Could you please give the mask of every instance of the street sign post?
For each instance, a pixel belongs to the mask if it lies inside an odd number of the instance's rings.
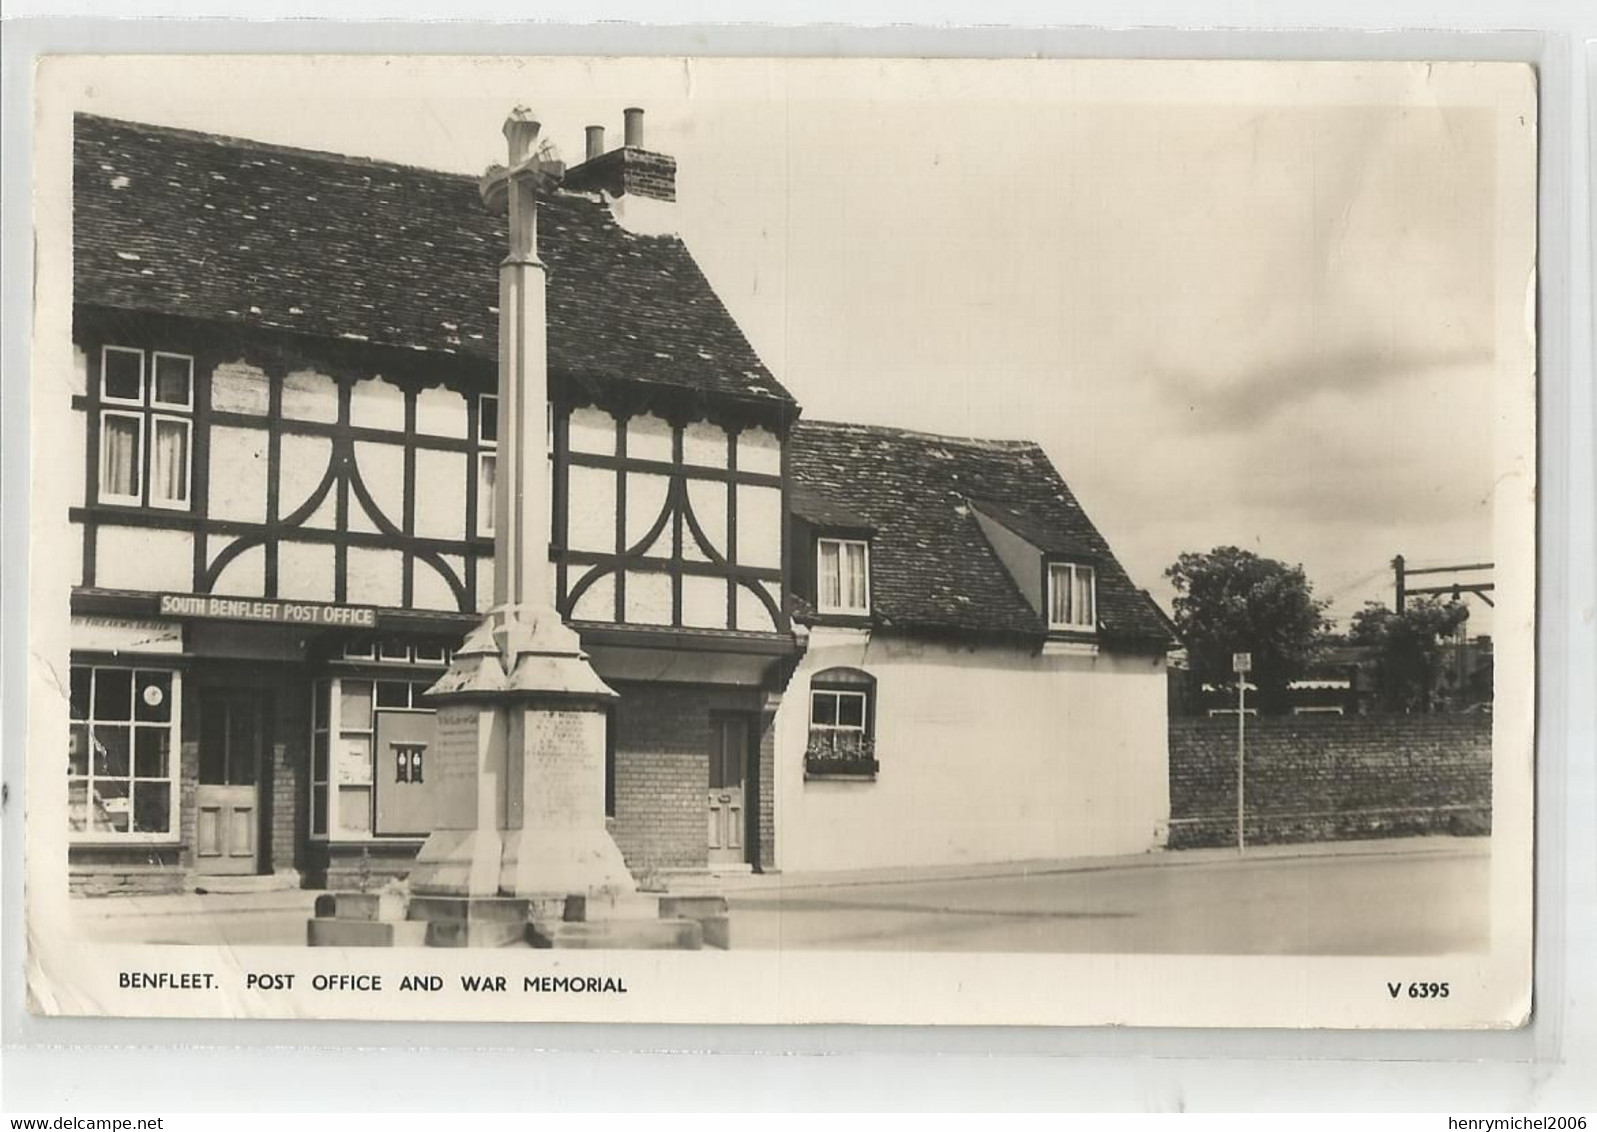
[[[1237,845],[1239,856],[1245,852],[1245,727],[1246,678],[1252,667],[1252,657],[1250,652],[1238,652],[1233,654],[1232,668],[1237,678],[1238,700],[1237,705]]]

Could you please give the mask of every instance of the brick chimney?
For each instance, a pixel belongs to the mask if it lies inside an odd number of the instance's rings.
[[[675,202],[676,159],[668,155],[644,148],[643,109],[627,108],[624,112],[624,142],[620,148],[602,153],[603,127],[591,126],[587,128],[588,151],[584,162],[566,171],[563,184],[566,189],[593,192],[603,191],[616,198],[629,195],[669,202]]]

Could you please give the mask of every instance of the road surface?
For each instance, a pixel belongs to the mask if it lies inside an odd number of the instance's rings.
[[[873,950],[1352,955],[1436,954],[1485,950],[1488,944],[1489,856],[1485,839],[1437,851],[1249,859],[1209,857],[1187,864],[1178,853],[1138,866],[1017,876],[802,888],[735,895],[730,906],[735,948]]]
[[[763,887],[730,893],[733,948],[871,950],[1349,955],[1438,954],[1484,950],[1488,941],[1489,839],[1422,839],[1357,847],[1304,847],[1305,856],[1266,855],[1239,860],[1220,852],[1174,853],[1088,868],[1062,863],[1023,875],[1001,871],[974,879],[919,878],[871,881],[758,878]],[[302,945],[315,893],[298,891],[254,896],[111,897],[73,900],[74,922],[85,938],[105,941],[222,945]]]

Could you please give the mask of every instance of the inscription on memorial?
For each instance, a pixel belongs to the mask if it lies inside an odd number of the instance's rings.
[[[580,825],[603,821],[605,725],[603,714],[592,711],[555,711],[532,709],[525,714],[525,773],[527,777],[525,824],[529,826]]]
[[[439,707],[436,717],[436,770],[439,798],[439,829],[467,829],[476,827],[476,788],[479,771],[479,729],[480,709],[475,704],[452,704]]]

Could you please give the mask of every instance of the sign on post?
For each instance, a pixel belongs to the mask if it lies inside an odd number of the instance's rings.
[[[1238,698],[1237,707],[1237,845],[1240,856],[1245,850],[1244,802],[1245,798],[1245,696],[1247,683],[1245,676],[1252,668],[1252,652],[1234,652],[1232,659],[1233,672],[1239,676],[1237,683]]]

